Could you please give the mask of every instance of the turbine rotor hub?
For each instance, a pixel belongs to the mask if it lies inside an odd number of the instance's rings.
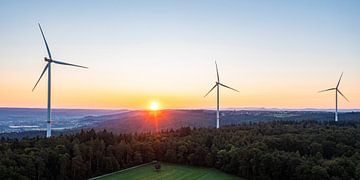
[[[51,59],[50,59],[46,57],[44,57],[44,61],[51,62]]]

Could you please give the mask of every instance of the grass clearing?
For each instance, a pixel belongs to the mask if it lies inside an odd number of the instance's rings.
[[[133,180],[146,180],[150,179],[153,180],[169,180],[167,179],[176,180],[219,180],[217,179],[226,180],[233,180],[237,179],[240,180],[241,178],[222,172],[216,169],[198,167],[182,165],[166,163],[161,163],[161,171],[157,173],[154,169],[154,164],[150,164],[143,166],[123,171],[106,176],[99,177],[98,180],[116,180],[120,179]]]

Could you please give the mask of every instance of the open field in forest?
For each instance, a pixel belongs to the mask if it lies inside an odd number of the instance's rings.
[[[161,171],[157,172],[154,170],[154,164],[150,164],[143,166],[135,168],[131,168],[127,170],[105,176],[98,177],[94,179],[103,180],[128,179],[135,179],[139,180],[146,179],[163,180],[167,179],[178,180],[219,180],[217,179],[225,180],[242,179],[237,177],[220,171],[215,169],[197,167],[181,165],[166,163],[161,163]]]

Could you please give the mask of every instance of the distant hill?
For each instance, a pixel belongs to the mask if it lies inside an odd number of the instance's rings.
[[[86,121],[92,121],[96,122],[93,126],[88,127],[100,130],[105,129],[116,133],[139,132],[144,132],[171,129],[177,129],[181,127],[215,127],[216,121],[216,111],[210,110],[163,110],[155,112],[143,110],[139,111],[131,111],[124,113],[109,115],[94,117],[88,117],[83,120]],[[305,120],[324,121],[332,121],[334,117],[334,113],[329,112],[311,111],[249,111],[245,110],[235,111],[236,110],[230,111],[221,111],[220,125],[225,126],[223,125],[239,124],[253,122],[282,121],[301,121]],[[339,118],[342,121],[360,121],[360,112],[350,112],[346,113],[340,113]]]
[[[136,110],[132,111],[126,111],[109,115],[93,116],[89,116],[76,120],[84,125],[78,128],[62,130],[54,130],[53,135],[67,134],[77,132],[81,129],[89,129],[93,128],[99,131],[105,129],[114,133],[150,132],[154,132],[158,130],[163,130],[178,129],[182,127],[215,127],[216,121],[216,111],[212,110],[162,110],[155,112],[144,110]],[[220,126],[248,123],[276,121],[334,121],[334,113],[321,111],[272,111],[250,110],[226,110],[221,111]],[[43,136],[45,135],[45,130],[40,131],[31,131],[7,133],[0,134],[0,137],[11,138],[17,138]],[[340,122],[345,121],[360,121],[360,112],[348,112],[346,113],[340,113],[339,116]]]
[[[215,122],[214,116],[216,116],[214,111],[204,110],[163,110],[155,112],[151,111],[142,110],[140,111],[132,111],[125,113],[110,115],[95,117],[97,119],[97,123],[92,126],[98,129],[106,129],[109,131],[122,133],[125,132],[139,132],[154,131],[164,129],[176,129],[182,127],[188,126],[193,127],[212,127]],[[92,121],[94,117],[87,117],[87,119]]]

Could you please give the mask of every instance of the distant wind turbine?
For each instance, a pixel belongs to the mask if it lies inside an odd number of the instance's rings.
[[[349,102],[349,101],[339,89],[339,87],[343,74],[344,73],[342,73],[337,84],[335,88],[331,88],[320,91],[319,90],[319,94],[321,92],[323,92],[335,90],[335,100],[336,104],[335,107],[336,105],[335,114],[335,122],[339,121],[338,120],[338,93],[346,100]]]
[[[51,63],[59,64],[64,65],[73,66],[83,68],[88,68],[86,67],[77,65],[63,62],[55,60],[53,60],[50,52],[49,47],[43,32],[40,24],[38,24],[40,30],[46,47],[48,55],[48,57],[44,57],[44,59],[47,63],[40,76],[40,77],[33,88],[32,91],[34,91],[34,90],[44,74],[47,69],[48,71],[48,91],[47,118],[47,128],[46,137],[51,137]]]
[[[217,75],[217,80],[215,84],[211,89],[204,97],[206,97],[216,86],[217,90],[217,113],[216,124],[216,128],[219,128],[220,113],[219,108],[219,87],[222,86],[226,88],[230,89],[234,91],[239,92],[239,91],[235,89],[221,83],[220,84],[219,75],[217,64],[215,60],[215,62]]]

